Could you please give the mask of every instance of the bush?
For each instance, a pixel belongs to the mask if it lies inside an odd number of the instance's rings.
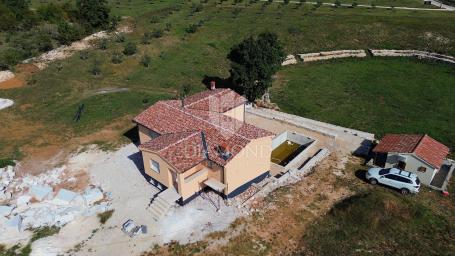
[[[155,29],[152,33],[153,38],[159,38],[163,36],[164,32],[162,29]]]
[[[116,42],[120,43],[125,42],[126,38],[124,34],[122,33],[118,33],[120,34],[117,34],[115,38],[115,42]]]
[[[91,74],[95,76],[97,76],[101,74],[100,62],[97,60],[95,60],[90,70]]]
[[[123,59],[123,56],[118,52],[114,52],[111,58],[111,62],[115,64],[117,64],[122,63]]]
[[[75,26],[76,25],[71,25],[66,22],[60,22],[58,25],[58,35],[57,40],[61,43],[59,44],[68,45],[72,43],[72,42],[77,40],[81,37],[82,31],[81,32],[82,29]]]
[[[114,210],[110,210],[105,212],[104,212],[97,215],[101,224],[105,224],[108,220],[109,219],[112,217]]]
[[[197,32],[197,31],[199,27],[197,24],[192,24],[188,26],[185,30],[186,32],[190,34],[193,33]]]
[[[89,57],[89,55],[87,51],[81,51],[79,55],[79,58],[82,60],[87,60]]]
[[[150,44],[151,39],[152,37],[152,33],[149,32],[145,32],[143,35],[142,40],[142,44]]]
[[[149,67],[151,62],[151,58],[148,54],[144,54],[141,59],[140,63],[145,67]]]
[[[123,52],[126,55],[133,55],[137,52],[137,48],[136,44],[132,42],[128,42],[125,46]]]
[[[98,47],[98,48],[102,50],[106,50],[108,47],[108,41],[107,39],[103,39],[99,42]]]
[[[14,166],[16,165],[14,161],[10,159],[0,159],[0,168],[3,168],[7,166]]]

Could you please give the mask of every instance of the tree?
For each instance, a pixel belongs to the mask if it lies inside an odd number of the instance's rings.
[[[276,34],[268,33],[269,32],[260,34],[257,38],[249,37],[239,44],[233,47],[228,55],[228,58],[231,62],[231,68],[230,72],[232,81],[236,84],[241,93],[244,93],[249,101],[253,101],[257,98],[261,96],[266,92],[267,88],[271,86],[272,75],[277,72],[285,58],[285,54]]]
[[[109,15],[110,10],[107,3],[107,0],[77,0],[76,5],[78,10],[78,14],[80,21],[86,24],[90,29],[97,28],[106,28],[111,21]]]

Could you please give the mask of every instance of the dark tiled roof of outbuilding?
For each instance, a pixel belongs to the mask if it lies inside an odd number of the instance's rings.
[[[382,139],[378,145],[373,149],[373,152],[382,152],[386,153],[390,152],[403,153],[413,153],[420,158],[436,168],[440,168],[443,162],[449,153],[449,148],[446,146],[427,135],[396,134],[386,134]]]
[[[134,121],[162,135],[140,146],[141,150],[146,150],[155,152],[164,158],[181,172],[186,171],[188,166],[191,167],[202,161],[200,157],[203,157],[201,130],[205,133],[208,149],[209,159],[223,166],[243,149],[251,140],[273,135],[273,133],[245,123],[216,111],[196,109],[186,105],[183,109],[180,100],[171,100],[169,101],[159,101],[136,117]],[[189,100],[196,104],[203,102],[206,97],[217,97],[226,93],[225,89],[219,91],[220,94],[208,93],[201,93],[206,96],[196,95]],[[229,159],[223,159],[216,149],[221,145],[227,147],[232,155]],[[196,154],[187,154],[188,150],[193,153],[200,152]],[[209,104],[217,104],[220,102],[212,102]],[[193,149],[185,149],[185,147],[190,147]],[[200,149],[196,150],[196,144]],[[226,104],[221,103],[221,105],[230,105]],[[214,108],[218,110],[223,108]]]

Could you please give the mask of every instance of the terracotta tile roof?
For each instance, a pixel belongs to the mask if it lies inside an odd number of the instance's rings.
[[[229,89],[217,89],[213,90],[208,90],[201,93],[196,94],[185,99],[184,102],[186,108],[222,113],[241,105],[245,103],[246,99],[240,95],[233,91]]]
[[[440,168],[444,160],[449,153],[449,148],[437,141],[427,135],[394,134],[389,134],[385,136],[380,142],[373,150],[373,152],[381,152],[386,153],[390,152],[403,153],[413,153],[420,158],[436,168]]]
[[[141,150],[146,150],[155,152],[164,158],[181,172],[186,171],[188,167],[192,167],[203,160],[201,131],[203,131],[206,137],[209,159],[223,166],[243,149],[251,140],[273,135],[273,133],[267,131],[245,123],[218,112],[225,107],[219,108],[215,111],[209,110],[204,110],[190,107],[202,102],[208,97],[212,97],[216,98],[223,95],[229,95],[235,92],[223,90],[218,90],[218,94],[213,92],[209,93],[203,92],[204,97],[198,94],[190,98],[190,102],[194,103],[194,105],[186,105],[183,109],[180,100],[159,101],[136,117],[134,121],[162,135],[140,146]],[[217,150],[219,146],[227,147],[232,155],[230,158],[224,160]],[[220,106],[226,106],[230,104],[221,103]],[[223,96],[218,99],[222,100]]]

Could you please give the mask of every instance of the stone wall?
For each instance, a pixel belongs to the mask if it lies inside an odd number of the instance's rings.
[[[341,58],[348,58],[353,57],[362,58],[367,56],[365,51],[363,50],[337,50],[339,51],[335,51],[319,52],[315,53],[299,54],[299,56],[302,60],[304,62],[310,62],[323,60],[327,60]]]
[[[416,57],[422,59],[429,59],[434,60],[455,64],[455,57],[451,56],[434,53],[426,52],[427,51],[409,50],[395,50],[375,49],[369,49],[369,51],[373,56],[378,57]]]

